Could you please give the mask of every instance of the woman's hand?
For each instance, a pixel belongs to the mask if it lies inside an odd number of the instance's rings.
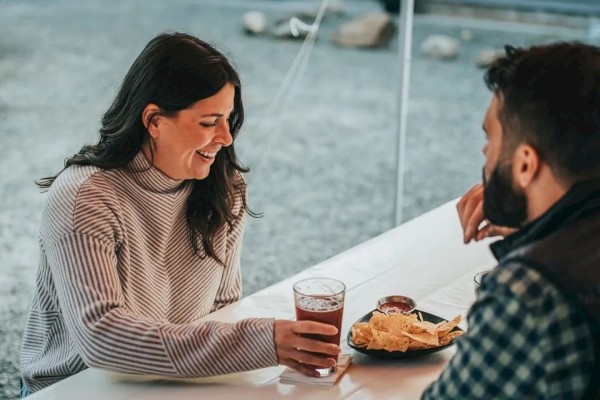
[[[278,359],[279,363],[292,368],[308,376],[319,377],[320,375],[314,368],[328,368],[336,366],[336,359],[341,350],[340,346],[301,336],[305,334],[324,335],[328,336],[337,334],[337,328],[331,325],[312,321],[300,321],[276,320],[274,326],[274,337]],[[333,358],[326,356],[331,355]]]
[[[469,243],[472,240],[478,241],[486,237],[495,236],[506,236],[516,231],[516,229],[504,227],[500,227],[489,223],[485,218],[483,210],[483,185],[477,184],[466,193],[457,204],[457,208],[464,235],[463,239],[465,244]]]

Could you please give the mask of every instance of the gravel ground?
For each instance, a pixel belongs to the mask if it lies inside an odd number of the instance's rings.
[[[184,30],[213,42],[230,54],[244,82],[247,122],[238,144],[242,162],[254,169],[249,178],[252,209],[265,213],[263,218],[249,221],[242,258],[246,295],[300,271],[392,227],[394,201],[397,52],[395,40],[389,48],[374,50],[338,49],[327,39],[339,24],[361,13],[380,9],[375,0],[346,1],[347,16],[325,19],[305,74],[286,104],[267,110],[300,46],[300,42],[245,36],[239,25],[244,12],[252,8],[264,11],[272,20],[298,10],[315,10],[315,1],[242,1],[176,0],[168,2],[77,0],[0,0],[0,246],[0,398],[16,398],[18,391],[18,348],[26,311],[30,301],[37,261],[37,234],[43,198],[33,184],[34,179],[58,172],[65,157],[76,152],[83,143],[95,140],[101,114],[106,109],[131,62],[149,39],[162,30]],[[500,48],[504,43],[523,44],[578,38],[579,32],[417,15],[414,32],[414,52],[406,156],[404,219],[410,219],[463,193],[480,178],[482,135],[480,125],[489,96],[474,61],[478,51],[485,47]],[[464,27],[472,30],[473,40],[463,43],[458,59],[449,63],[432,60],[418,54],[418,46],[428,34],[439,33],[457,36]]]

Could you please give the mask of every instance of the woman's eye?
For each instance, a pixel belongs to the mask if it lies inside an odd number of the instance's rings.
[[[218,124],[215,122],[201,122],[200,124],[202,127],[209,128],[215,127]]]

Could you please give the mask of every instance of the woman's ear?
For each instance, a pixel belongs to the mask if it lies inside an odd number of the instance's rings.
[[[152,138],[156,138],[159,133],[157,129],[158,125],[158,116],[157,114],[161,111],[159,107],[155,104],[149,103],[144,109],[142,113],[142,122],[145,127]]]
[[[539,175],[540,169],[540,159],[537,150],[528,144],[521,144],[517,146],[514,154],[513,163],[513,170],[514,182],[523,189],[526,189],[535,179]]]

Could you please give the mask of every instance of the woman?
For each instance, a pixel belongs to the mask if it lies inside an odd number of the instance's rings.
[[[244,121],[240,79],[225,57],[207,43],[184,33],[160,34],[149,43],[131,66],[112,105],[103,117],[99,143],[85,147],[66,161],[64,171],[37,184],[49,190],[42,216],[40,236],[41,256],[34,297],[22,342],[21,355],[23,394],[31,393],[91,366],[126,373],[155,374],[176,377],[195,377],[222,374],[284,364],[312,376],[319,376],[312,366],[331,367],[340,347],[300,336],[299,334],[336,334],[334,326],[307,321],[248,319],[234,324],[194,321],[241,298],[240,252],[242,235],[247,212],[246,186],[241,174],[246,172],[237,159],[233,143]]]

